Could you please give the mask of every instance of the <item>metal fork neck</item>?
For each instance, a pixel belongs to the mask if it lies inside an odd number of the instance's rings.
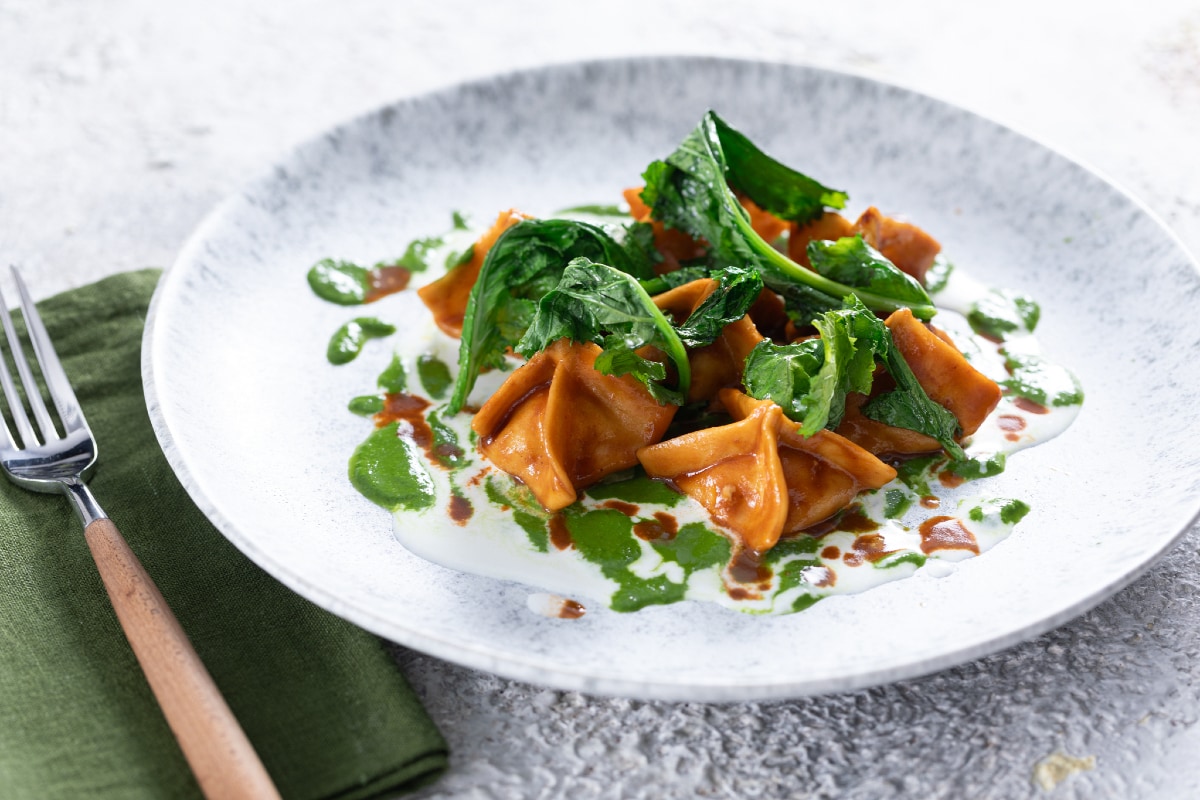
[[[71,500],[74,510],[85,528],[98,519],[108,518],[83,480],[75,479],[69,479],[63,482],[66,488],[66,493]]]

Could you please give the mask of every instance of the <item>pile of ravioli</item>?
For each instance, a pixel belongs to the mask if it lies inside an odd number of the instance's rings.
[[[783,536],[815,526],[846,508],[861,491],[878,489],[896,477],[895,459],[940,451],[941,445],[928,435],[871,420],[858,411],[870,397],[850,392],[839,426],[806,436],[775,402],[749,397],[742,384],[742,367],[748,354],[766,337],[782,343],[814,335],[788,321],[781,298],[766,287],[744,317],[726,326],[716,342],[687,352],[692,374],[687,403],[703,403],[730,422],[666,437],[679,406],[658,403],[644,385],[628,376],[604,375],[593,367],[601,350],[596,344],[561,339],[516,368],[476,412],[471,426],[478,436],[478,449],[490,463],[524,483],[548,513],[574,504],[581,490],[613,474],[637,466],[694,499],[747,550],[768,551]],[[1001,399],[1000,387],[969,364],[949,336],[902,308],[885,319],[895,344],[927,395],[957,418],[961,440],[975,432]],[[918,227],[868,208],[855,222],[832,210],[805,224],[787,222],[742,199],[756,233],[771,242],[786,233],[789,258],[808,268],[807,244],[857,235],[921,284],[941,248],[936,240]],[[441,330],[459,337],[469,296],[489,249],[506,230],[525,217],[509,210],[475,244],[468,261],[418,291]],[[703,243],[652,218],[637,188],[624,193],[634,219],[652,224],[662,272],[673,270],[702,251]],[[716,281],[703,277],[654,296],[655,305],[680,323],[716,289]],[[890,389],[886,375],[878,374],[871,395]]]

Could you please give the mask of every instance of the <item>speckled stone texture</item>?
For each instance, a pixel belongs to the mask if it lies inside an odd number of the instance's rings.
[[[1174,0],[1118,9],[1066,2],[900,4],[871,0],[813,13],[786,2],[763,2],[753,7],[679,0],[657,4],[614,2],[585,16],[571,4],[531,2],[519,14],[503,6],[445,2],[419,9],[388,2],[249,4],[224,0],[193,6],[124,0],[94,5],[54,0],[0,0],[0,254],[23,265],[40,296],[125,268],[167,264],[203,213],[286,147],[350,116],[409,94],[512,68],[601,56],[687,52],[822,63],[909,85],[1000,119],[1094,165],[1143,198],[1196,252],[1200,245],[1200,12],[1191,1]],[[1083,617],[1024,645],[953,670],[873,690],[776,704],[707,705],[629,702],[547,691],[460,668],[405,650],[396,653],[454,747],[452,772],[418,797],[938,797],[1185,798],[1200,795],[1197,652],[1200,647],[1196,529],[1142,579]],[[1094,769],[1069,776],[1049,789],[1034,781],[1035,766],[1054,753],[1095,758]]]

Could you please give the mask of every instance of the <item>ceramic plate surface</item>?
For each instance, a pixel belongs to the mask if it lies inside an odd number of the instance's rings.
[[[150,413],[171,464],[206,515],[247,555],[302,596],[376,633],[438,657],[518,679],[589,692],[711,701],[791,696],[859,687],[945,668],[1036,635],[1080,613],[1129,583],[1186,530],[1200,498],[1200,274],[1177,240],[1139,204],[1080,165],[993,122],[934,99],[858,77],[804,67],[695,58],[666,58],[559,66],[488,79],[399,103],[354,120],[296,149],[214,211],[186,245],[159,287],[146,331],[144,369]],[[346,410],[347,399],[372,387],[383,362],[374,356],[334,369],[323,356],[330,333],[356,313],[316,299],[304,279],[310,264],[329,256],[369,263],[396,255],[412,238],[446,230],[452,209],[484,222],[511,206],[540,216],[574,204],[617,202],[650,160],[668,154],[710,106],[781,160],[851,193],[850,214],[871,204],[913,220],[938,237],[951,260],[989,283],[1029,292],[1043,304],[1039,335],[1045,356],[1076,371],[1088,395],[1081,416],[1064,436],[1016,455],[989,487],[995,496],[1020,497],[1034,509],[1008,540],[937,579],[923,572],[859,595],[834,597],[796,615],[755,618],[707,604],[683,603],[621,615],[595,606],[580,620],[545,619],[526,609],[529,587],[453,572],[412,556],[393,539],[390,515],[358,496],[346,479],[346,459],[370,428]]]

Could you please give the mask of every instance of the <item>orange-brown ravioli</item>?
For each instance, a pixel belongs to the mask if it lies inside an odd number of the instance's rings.
[[[930,398],[953,413],[964,436],[974,433],[999,402],[1001,394],[999,386],[974,368],[951,342],[948,336],[915,319],[908,308],[891,313],[885,323],[890,331],[897,349],[907,362],[918,382]],[[850,394],[847,399],[846,413],[837,432],[875,454],[907,455],[938,451],[941,445],[934,439],[911,430],[889,426],[866,417],[859,411],[868,398],[860,394]],[[876,380],[875,395],[892,387],[889,380]]]
[[[806,439],[799,431],[800,426],[787,418],[776,403],[756,400],[736,390],[723,389],[718,398],[735,419],[733,423],[688,434],[638,450],[638,458],[650,476],[668,481],[703,505],[717,522],[733,531],[747,548],[761,552],[772,548],[783,533],[807,528],[846,507],[861,490],[878,488],[896,477],[896,471],[842,436],[823,430]]]
[[[572,343],[564,338],[534,356],[511,375],[474,416],[472,427],[479,437],[479,449],[494,465],[524,482],[544,508],[553,513],[575,502],[578,490],[614,472],[636,465],[637,449],[660,440],[678,407],[659,404],[639,382],[629,376],[615,377],[596,372],[593,363],[602,350],[592,343]]]
[[[855,223],[853,232],[861,234],[865,242],[878,250],[899,269],[908,274],[924,285],[926,272],[932,266],[941,246],[933,237],[917,226],[884,215],[873,206],[865,210]]]
[[[741,384],[743,365],[748,354],[763,338],[748,315],[727,325],[714,343],[702,348],[689,349],[689,362],[691,369],[691,382],[687,398],[689,402],[713,398],[721,388]],[[657,295],[653,299],[657,307],[671,315],[677,324],[682,323],[718,286],[717,280],[701,278]]]
[[[811,265],[807,252],[808,244],[813,241],[834,240],[853,235],[855,229],[850,221],[836,212],[826,211],[818,218],[802,225],[793,222],[788,240],[788,255],[790,259],[801,265],[811,269]]]
[[[471,258],[465,263],[453,268],[443,276],[417,290],[418,295],[431,312],[438,327],[449,335],[456,337],[460,336],[470,293],[477,280],[487,254],[502,233],[528,216],[511,209],[500,213],[495,223],[473,246]]]
[[[974,368],[956,347],[928,326],[914,318],[910,309],[905,308],[892,313],[885,322],[891,332],[895,345],[908,363],[919,383],[931,399],[950,410],[958,420],[964,436],[974,433],[999,402],[1002,393],[998,385]]]

